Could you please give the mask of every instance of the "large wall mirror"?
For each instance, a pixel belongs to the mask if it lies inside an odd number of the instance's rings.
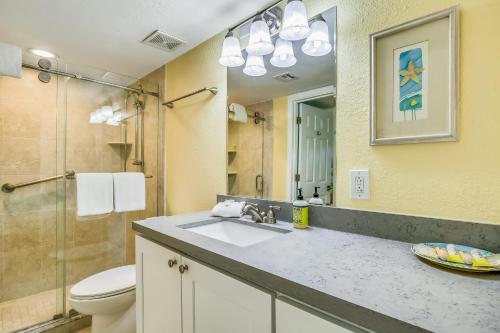
[[[278,22],[271,26],[271,40],[275,46],[274,53],[259,57],[252,57],[242,50],[246,62],[244,66],[228,68],[228,163],[227,167],[228,187],[227,192],[231,195],[278,200],[294,200],[300,187],[306,200],[312,197],[316,190],[325,205],[334,205],[336,153],[335,146],[336,120],[336,7],[308,19],[312,38],[286,42],[279,37],[281,7],[272,8],[263,15],[267,22],[266,15],[278,17]],[[243,48],[248,43],[252,21],[239,27],[239,38]]]

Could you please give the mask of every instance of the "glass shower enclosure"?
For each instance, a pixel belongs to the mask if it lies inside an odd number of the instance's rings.
[[[70,287],[84,278],[101,271],[118,266],[134,263],[134,247],[131,221],[158,215],[158,183],[161,172],[161,146],[158,139],[161,135],[158,81],[141,81],[98,70],[83,68],[57,61],[41,60],[25,53],[22,79],[0,77],[0,194],[0,333],[13,332],[21,329],[54,325],[79,317],[68,307],[67,300]],[[76,191],[74,174],[88,172],[138,171],[146,173],[147,207],[145,211],[129,213],[116,213],[89,218],[78,218],[76,214]],[[104,109],[112,116],[103,122],[95,117]],[[84,77],[63,74],[84,72],[89,80]]]

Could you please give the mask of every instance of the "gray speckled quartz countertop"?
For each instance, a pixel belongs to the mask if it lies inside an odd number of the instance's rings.
[[[193,258],[267,289],[282,293],[337,316],[378,332],[462,332],[467,333],[500,332],[500,274],[467,274],[439,268],[422,261],[412,254],[408,243],[319,228],[309,228],[305,230],[293,229],[290,223],[278,222],[277,227],[294,231],[247,247],[240,247],[203,236],[176,226],[213,218],[208,211],[168,217],[157,217],[133,223],[133,229],[145,237],[165,245]]]

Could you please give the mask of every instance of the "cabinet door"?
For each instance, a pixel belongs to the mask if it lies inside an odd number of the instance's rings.
[[[342,333],[363,332],[363,331],[353,326],[349,328],[350,324],[339,323],[337,324],[329,320],[328,320],[292,305],[277,299],[276,302],[276,333]]]
[[[137,282],[136,296],[137,318],[137,333],[182,333],[181,319],[181,275],[178,269],[181,259],[180,255],[141,237],[136,235],[136,260]],[[169,260],[177,261],[173,267],[169,267]]]
[[[271,295],[187,258],[182,258],[182,264],[188,268],[182,275],[182,301],[183,333],[271,333],[272,327],[272,299]]]

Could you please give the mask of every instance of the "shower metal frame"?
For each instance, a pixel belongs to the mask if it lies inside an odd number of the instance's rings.
[[[159,93],[144,90],[141,85],[139,88],[133,88],[104,81],[94,79],[77,74],[56,70],[50,69],[24,63],[21,65],[26,68],[33,69],[39,71],[48,73],[67,77],[85,81],[96,83],[122,89],[127,91],[154,96],[159,98]]]

